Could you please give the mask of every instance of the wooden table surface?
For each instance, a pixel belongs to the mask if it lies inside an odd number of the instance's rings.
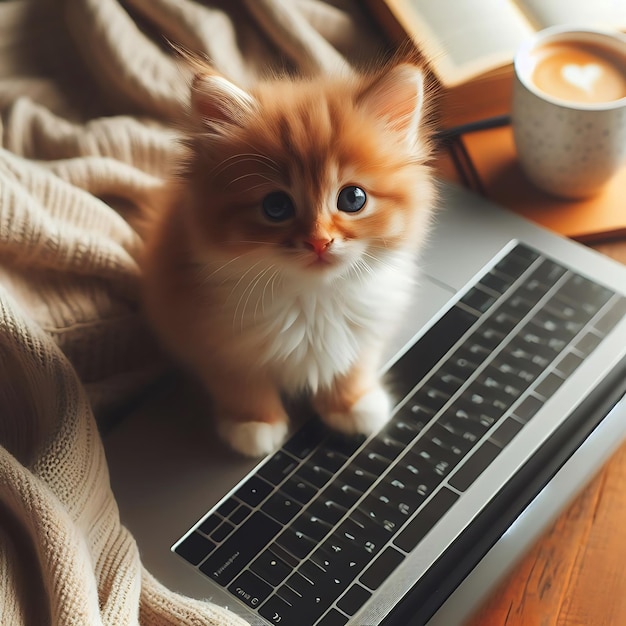
[[[618,450],[571,504],[537,542],[531,550],[513,569],[468,623],[468,626],[626,626],[626,442]],[[626,264],[626,240],[593,246],[598,250]]]

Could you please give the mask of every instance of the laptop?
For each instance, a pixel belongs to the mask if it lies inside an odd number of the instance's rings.
[[[292,407],[293,431],[283,447],[262,460],[243,459],[225,448],[211,432],[205,396],[184,377],[158,389],[146,403],[104,437],[112,484],[123,522],[135,536],[146,567],[171,589],[228,607],[255,626],[371,626],[452,625],[462,623],[553,518],[573,498],[626,436],[626,268],[587,248],[542,229],[454,185],[441,182],[441,208],[422,260],[421,286],[388,354],[387,377],[398,401],[391,422],[370,438],[341,436],[330,431],[304,407]]]

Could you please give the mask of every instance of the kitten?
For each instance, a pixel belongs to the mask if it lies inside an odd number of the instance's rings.
[[[390,418],[391,401],[380,379],[381,356],[389,334],[398,324],[413,287],[416,271],[416,253],[428,230],[434,199],[434,186],[428,163],[431,148],[423,68],[405,62],[371,75],[329,78],[267,80],[247,93],[209,70],[197,72],[191,90],[191,107],[196,126],[187,139],[188,155],[167,207],[157,217],[147,241],[143,265],[145,306],[151,321],[167,348],[198,376],[214,398],[218,434],[236,450],[248,456],[264,455],[279,445],[287,433],[287,418],[280,394],[310,394],[314,408],[330,427],[346,433],[374,433]]]

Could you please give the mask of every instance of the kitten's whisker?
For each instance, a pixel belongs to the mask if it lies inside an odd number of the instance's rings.
[[[242,153],[238,154],[232,155],[219,163],[209,172],[209,176],[217,174],[232,166],[239,162],[250,161],[255,161],[279,173],[280,173],[280,169],[275,161],[264,155],[257,153]]]
[[[226,184],[225,187],[226,188],[245,178],[253,176],[257,176],[272,184],[276,184],[276,181],[260,173],[256,172],[247,173],[233,179]]]
[[[270,275],[266,281],[262,291],[261,296],[257,301],[255,308],[254,315],[255,322],[257,318],[257,314],[259,303],[263,304],[262,305],[262,313],[265,314],[265,298],[267,289],[270,282],[275,276],[279,272],[276,270],[274,265],[272,265],[267,269],[274,269],[273,273]]]
[[[237,320],[239,308],[244,297],[246,298],[241,313],[241,319],[240,330],[243,331],[245,314],[248,307],[248,303],[251,295],[262,276],[266,273],[268,268],[265,268],[253,277],[243,289],[236,306],[233,315],[233,326]],[[255,267],[262,261],[259,261],[252,266]]]
[[[363,255],[371,259],[378,264],[388,269],[393,271],[397,269],[393,265],[386,261],[366,251],[362,253],[364,254]]]
[[[271,302],[273,303],[275,298],[274,287],[275,282],[277,277],[280,276],[280,272],[277,270],[272,277],[271,282],[270,288],[271,296]]]
[[[360,259],[355,263],[354,267],[357,277],[363,285],[366,281],[366,277],[364,273],[364,269],[369,270],[362,260]]]
[[[247,287],[243,291],[242,296],[247,292],[247,296],[242,309],[241,313],[241,317],[240,330],[243,332],[245,316],[246,311],[251,297],[256,287],[259,283],[262,278],[271,268],[271,266],[259,272],[255,278],[251,280]]]
[[[236,291],[238,287],[247,275],[257,266],[262,262],[259,259],[255,264],[249,267],[239,278],[235,284],[232,288],[224,304],[226,305],[232,294]],[[245,294],[245,288],[243,292]],[[239,301],[238,303],[237,307],[239,305]],[[236,309],[235,314],[236,316]],[[241,301],[241,296],[240,299]]]
[[[282,171],[282,169],[277,161],[271,158],[264,154],[258,152],[256,147],[251,143],[247,141],[243,140],[243,141],[250,149],[255,151],[254,155],[262,158],[274,165],[277,171]]]
[[[244,254],[235,257],[231,259],[217,268],[213,271],[207,276],[201,275],[203,282],[209,281],[214,275],[221,271],[222,271],[232,263],[240,259]],[[205,268],[201,268],[204,270]]]
[[[272,242],[256,240],[236,240],[238,241],[223,242],[223,244],[235,245],[244,244],[255,244],[268,246],[272,246],[277,245]],[[254,252],[252,250],[247,252],[248,253]]]
[[[232,263],[237,261],[243,257],[253,252],[254,251],[247,251],[237,256],[232,258],[214,270],[207,276],[202,276],[202,271],[208,268],[203,264],[199,264],[200,274],[201,272],[201,278],[203,281],[207,281],[211,279],[214,275],[223,270]]]
[[[263,182],[256,185],[251,186],[241,190],[241,193],[247,193],[259,188],[264,187],[268,188],[269,187],[269,183],[267,182]],[[277,185],[276,181],[272,181],[271,189],[275,189]]]
[[[242,315],[242,323],[243,321],[243,314],[247,308],[247,304],[252,294],[255,290],[263,277],[274,267],[272,266],[268,266],[258,274],[256,278],[252,284],[248,294]],[[255,311],[254,315],[256,320],[256,313],[258,306],[258,298],[257,301],[257,306],[255,306]]]

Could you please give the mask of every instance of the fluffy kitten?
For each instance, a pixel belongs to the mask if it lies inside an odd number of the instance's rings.
[[[391,403],[379,377],[382,349],[405,308],[416,274],[416,253],[427,231],[435,190],[428,165],[430,144],[425,112],[424,70],[413,64],[398,64],[372,75],[329,78],[267,80],[248,93],[208,70],[198,72],[192,86],[191,105],[196,127],[187,139],[188,152],[181,175],[165,210],[158,215],[146,245],[144,295],[147,312],[166,347],[199,377],[214,399],[218,432],[236,451],[253,456],[266,454],[280,444],[287,431],[287,418],[280,394],[310,394],[314,406],[328,426],[347,433],[373,433],[389,419]]]

